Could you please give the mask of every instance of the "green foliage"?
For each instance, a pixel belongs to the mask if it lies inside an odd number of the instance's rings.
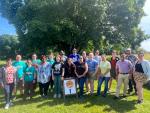
[[[1,35],[0,38],[0,54],[1,58],[12,57],[16,56],[14,55],[17,54],[19,51],[19,43],[20,43],[17,36],[5,35]]]
[[[30,52],[47,53],[47,50],[51,49],[55,51],[64,50],[68,53],[71,52],[72,48],[76,47],[80,51],[88,47],[89,45],[89,41],[92,41],[94,48],[92,49],[99,49],[104,52],[105,51],[109,51],[114,48],[118,49],[126,47],[131,47],[134,49],[138,46],[142,40],[146,39],[145,35],[138,26],[143,15],[144,15],[143,8],[145,0],[0,0],[0,11],[4,17],[8,19],[17,29],[17,34],[19,35],[21,44],[21,51],[25,54],[26,51]],[[92,48],[88,48],[88,52]]]

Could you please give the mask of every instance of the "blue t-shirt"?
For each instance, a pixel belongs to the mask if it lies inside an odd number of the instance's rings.
[[[79,59],[79,54],[72,54],[68,57],[71,58],[72,58],[74,63],[78,61]]]
[[[98,67],[98,62],[94,59],[90,60],[92,59],[89,59],[86,61],[88,65],[88,71],[91,72],[97,71],[96,70],[97,65]]]
[[[29,82],[34,80],[34,77],[35,69],[32,65],[31,67],[27,67],[25,70],[24,81]]]
[[[17,76],[18,78],[22,78],[23,74],[24,74],[24,70],[26,67],[26,66],[25,62],[21,61],[15,61],[14,63],[13,61],[13,66],[17,68]]]

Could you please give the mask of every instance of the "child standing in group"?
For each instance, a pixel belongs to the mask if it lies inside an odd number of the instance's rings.
[[[1,76],[1,85],[4,89],[5,94],[5,98],[6,102],[5,109],[8,109],[12,104],[11,100],[12,98],[12,93],[14,88],[16,84],[16,67],[15,69],[12,65],[12,60],[10,59],[8,59],[6,65],[7,66],[2,67],[0,70],[1,74],[0,72]]]
[[[61,59],[59,55],[57,55],[56,60],[56,61],[52,66],[52,77],[54,81],[54,98],[59,97],[57,98],[61,98],[61,79],[63,79],[64,75],[64,67],[62,63],[61,64]]]
[[[48,96],[49,82],[51,74],[51,64],[47,62],[46,56],[44,55],[42,55],[41,58],[41,63],[38,67],[38,74],[37,79],[39,83],[39,88],[41,97],[47,98]]]
[[[24,99],[25,101],[27,97],[29,94],[30,99],[32,99],[33,94],[34,90],[33,85],[35,82],[36,77],[36,73],[35,69],[32,65],[32,61],[31,60],[27,60],[27,66],[25,70],[24,79]]]

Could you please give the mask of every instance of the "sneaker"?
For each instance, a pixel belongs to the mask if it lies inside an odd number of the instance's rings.
[[[44,95],[44,98],[48,98],[48,96],[46,95]]]
[[[10,106],[13,106],[14,105],[11,101],[10,104]]]
[[[115,100],[120,99],[119,97],[115,96],[114,98]]]
[[[125,98],[128,96],[124,95],[121,97]]]
[[[137,104],[142,104],[143,102],[143,100],[139,100],[138,99]]]
[[[6,104],[5,107],[5,109],[9,109],[9,104]]]
[[[58,95],[54,94],[53,98],[56,98],[57,96]]]
[[[61,98],[61,94],[58,94],[58,98]]]
[[[101,96],[105,98],[107,96],[104,94]]]
[[[34,99],[32,98],[34,97],[29,97],[30,100]]]

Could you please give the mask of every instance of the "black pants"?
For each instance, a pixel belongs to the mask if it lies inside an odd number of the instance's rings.
[[[49,82],[45,83],[39,83],[39,87],[40,95],[43,96],[47,96],[49,86]]]
[[[26,98],[28,96],[32,98],[34,90],[33,87],[33,82],[31,81],[29,82],[25,82],[24,87],[24,98]]]
[[[136,88],[136,84],[134,80],[133,76],[133,74],[131,79],[129,79],[129,92],[132,92],[133,90],[133,86],[134,88],[135,93],[137,91]]]

